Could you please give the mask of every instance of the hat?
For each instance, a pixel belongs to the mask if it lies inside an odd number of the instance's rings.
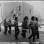
[[[32,15],[31,20],[34,20],[35,17],[33,16]]]
[[[38,18],[36,16],[36,21],[38,21]]]

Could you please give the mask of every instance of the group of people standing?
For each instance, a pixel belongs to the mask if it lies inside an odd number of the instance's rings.
[[[38,23],[38,18],[33,16],[32,15],[31,20],[28,24],[29,18],[26,16],[25,16],[22,23],[22,34],[21,34],[23,38],[26,38],[26,33],[28,28],[30,33],[30,29],[32,32],[32,34],[28,37],[29,41],[33,36],[33,42],[35,40],[35,36],[38,40],[39,38],[39,34],[38,27],[40,27],[40,25]],[[15,21],[14,25],[15,29],[15,36],[14,34],[16,40],[17,38],[18,40],[18,36],[20,32],[18,24],[18,17],[15,17]],[[9,26],[9,30],[8,33],[11,34],[11,29],[12,23],[11,25],[11,20],[9,20],[8,24],[5,19],[4,22],[4,26],[5,30],[4,33],[6,36],[7,32]]]

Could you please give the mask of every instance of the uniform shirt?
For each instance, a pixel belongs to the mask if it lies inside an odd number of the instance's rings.
[[[34,20],[35,21],[30,21],[29,27],[32,31],[32,33],[36,34],[37,31],[36,28],[35,24],[36,26],[36,21]]]
[[[8,27],[8,23],[6,22],[4,22],[4,27]]]
[[[27,29],[27,21],[23,21],[22,23],[22,27],[23,29]]]
[[[36,24],[35,20],[33,21],[31,20],[29,25],[29,29],[33,30],[36,34],[35,24]]]
[[[35,21],[30,21],[29,26],[30,27],[34,27],[35,25]]]
[[[17,26],[18,28],[18,22],[16,20],[14,24],[16,28]]]
[[[11,26],[11,22],[8,22],[8,25]]]

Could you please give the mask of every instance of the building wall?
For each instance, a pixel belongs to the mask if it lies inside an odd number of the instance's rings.
[[[8,18],[12,17],[13,15],[14,14],[10,13],[13,9],[16,10],[16,6],[17,8],[20,4],[22,7],[22,3],[14,2],[6,2],[4,3],[3,4],[3,12],[2,10],[3,16],[2,17],[3,21],[8,15]],[[21,13],[22,15],[22,10]],[[22,9],[23,11],[23,8]],[[22,17],[21,18],[22,20]]]
[[[2,16],[2,20],[4,20],[7,16],[7,18],[11,18],[13,15],[14,14],[10,13],[14,8],[16,10],[17,7],[21,6],[21,17],[20,15],[18,19],[20,20],[18,21],[22,21],[24,16],[28,16],[29,18],[30,19],[33,14],[33,6],[30,5],[26,3],[20,2],[3,2],[2,6],[3,4],[3,6],[2,10],[3,8],[2,13],[3,13]],[[30,14],[30,10],[31,8],[31,12]]]
[[[0,3],[0,24],[2,21],[1,10],[2,5],[1,7],[1,1]]]
[[[24,3],[24,16],[28,16],[29,18],[29,22],[31,18],[32,15],[33,17],[33,6],[26,3]]]

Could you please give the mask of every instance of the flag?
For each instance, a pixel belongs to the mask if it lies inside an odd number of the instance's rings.
[[[19,10],[18,15],[19,17],[21,14]]]

